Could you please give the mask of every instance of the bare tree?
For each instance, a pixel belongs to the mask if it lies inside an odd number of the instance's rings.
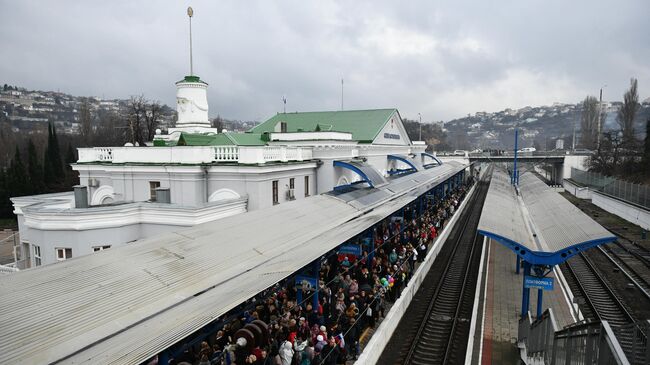
[[[79,111],[80,132],[82,138],[82,142],[84,146],[89,146],[92,141],[92,136],[93,132],[92,127],[92,117],[88,100],[84,98],[81,104]]]
[[[581,128],[581,138],[580,140],[582,147],[589,149],[595,149],[598,135],[598,116],[599,110],[598,99],[593,96],[587,96],[582,103]]]
[[[212,121],[212,127],[217,129],[218,133],[222,131],[224,127],[224,123],[223,118],[219,115],[214,119]]]
[[[618,132],[614,131],[603,133],[603,137],[601,143],[598,147],[595,154],[591,156],[589,164],[590,164],[590,171],[594,171],[609,175],[616,175],[619,171],[621,165],[624,159],[622,145],[622,140]]]
[[[129,142],[135,145],[137,144],[141,146],[145,146],[144,133],[143,129],[146,127],[145,114],[146,116],[146,100],[143,95],[131,97],[128,103],[127,112],[127,116],[128,138]]]
[[[159,126],[162,112],[161,104],[157,101],[149,102],[145,100],[144,105],[144,111],[145,109],[144,117],[146,125],[146,141],[152,141],[155,135],[155,132],[158,127]]]
[[[630,88],[625,92],[623,104],[618,112],[617,119],[623,134],[623,142],[627,144],[632,144],[634,141],[634,119],[640,107],[638,100],[638,80],[633,77],[630,82]]]

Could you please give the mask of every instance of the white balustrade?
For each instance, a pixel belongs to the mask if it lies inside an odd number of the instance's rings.
[[[219,162],[232,162],[246,164],[261,164],[269,162],[305,161],[313,158],[312,148],[308,147],[266,146],[213,146],[180,147],[112,147],[78,148],[79,163],[96,162],[113,162],[117,163],[138,162],[163,163],[196,163]]]
[[[239,158],[239,148],[236,146],[218,146],[214,147],[215,153],[215,162],[238,162]]]

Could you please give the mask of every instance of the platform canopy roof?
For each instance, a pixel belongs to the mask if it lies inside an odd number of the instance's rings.
[[[411,202],[441,182],[466,168],[466,164],[446,163],[444,168],[435,168],[393,179],[381,188],[358,189],[353,196],[318,195],[156,236],[127,245],[0,277],[0,364],[72,363],[77,364],[137,364],[166,349],[219,318],[238,305],[285,278]]]
[[[518,190],[511,184],[509,175],[504,171],[495,169],[483,209],[478,228],[479,233],[496,240],[509,248],[526,261],[535,264],[556,265],[589,248],[608,242],[614,241],[616,237],[547,185],[531,172],[521,173]]]

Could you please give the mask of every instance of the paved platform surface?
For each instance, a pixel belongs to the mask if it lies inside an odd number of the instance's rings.
[[[516,257],[514,253],[497,242],[489,240],[488,251],[485,258],[483,277],[475,337],[472,356],[472,364],[520,364],[517,342],[518,323],[521,311],[523,271],[518,276],[515,272]],[[558,327],[561,328],[573,322],[569,305],[562,292],[556,278],[554,290],[545,292],[543,308],[553,308]],[[531,290],[531,305],[529,309],[531,313],[536,314],[537,290]],[[484,279],[487,272],[487,280]]]

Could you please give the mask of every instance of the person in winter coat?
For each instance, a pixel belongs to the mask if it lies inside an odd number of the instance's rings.
[[[292,360],[294,352],[292,348],[292,344],[288,341],[284,341],[281,346],[279,351],[279,355],[282,363],[282,365],[291,365]]]

